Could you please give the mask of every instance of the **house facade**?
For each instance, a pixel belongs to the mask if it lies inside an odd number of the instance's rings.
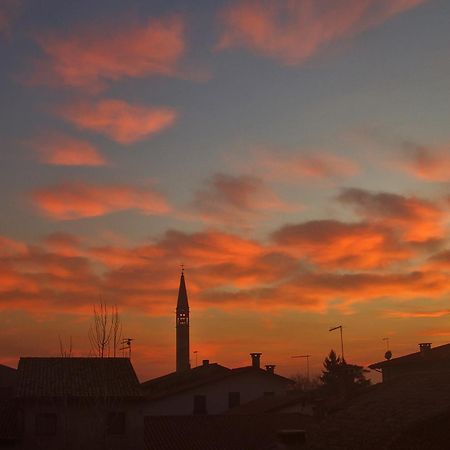
[[[124,449],[137,450],[143,448],[143,425],[142,398],[137,377],[128,358],[21,358],[19,362],[17,386],[15,397],[17,419],[19,432],[15,448],[25,449],[68,450],[82,449],[97,450],[109,449],[114,450]]]
[[[263,369],[259,367],[259,358],[261,354],[256,354],[258,359],[252,358],[252,365],[235,369],[230,369],[218,364],[211,364],[205,360],[201,366],[190,370],[181,376],[177,372],[143,383],[142,386],[146,400],[145,415],[165,415],[220,414],[238,406],[264,396],[268,396],[284,394],[293,387],[294,381],[274,373],[275,366],[271,365]]]

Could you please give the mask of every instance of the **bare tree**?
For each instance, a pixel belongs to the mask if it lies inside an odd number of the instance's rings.
[[[121,340],[122,330],[118,309],[116,305],[110,308],[105,303],[101,302],[98,307],[94,306],[94,313],[93,322],[90,327],[89,332],[89,338],[91,345],[91,349],[94,354],[99,357],[110,357],[112,352],[113,357],[117,357],[118,346]]]
[[[64,345],[60,335],[58,336],[59,342],[60,352],[60,356],[63,357],[67,358],[72,356],[72,336],[70,336],[69,345],[69,346],[67,349]]]

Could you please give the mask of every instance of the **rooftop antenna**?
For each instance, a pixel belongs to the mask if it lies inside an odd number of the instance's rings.
[[[329,329],[329,332],[339,329],[340,331],[341,348],[342,362],[346,363],[345,362],[344,352],[343,335],[343,327],[342,325],[338,325],[340,326],[333,327]]]
[[[131,358],[131,342],[136,339],[131,338],[125,338],[121,341],[122,347],[119,349],[122,350],[123,357],[125,357],[125,350],[128,350],[128,358],[132,359]]]
[[[293,358],[305,358],[306,360],[306,364],[307,379],[308,383],[310,379],[309,362],[309,358],[312,356],[309,354],[305,354],[307,355],[295,355],[290,357]]]
[[[389,338],[390,337],[384,337],[382,340],[386,342],[386,348],[385,357],[388,361],[389,360],[392,358],[392,352],[390,351]]]
[[[192,352],[195,354],[195,367],[199,366],[198,365],[198,351],[196,350]]]

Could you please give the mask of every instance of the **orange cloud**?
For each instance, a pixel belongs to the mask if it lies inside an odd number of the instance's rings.
[[[352,189],[344,189],[337,198],[343,203],[353,206],[358,214],[370,222],[395,228],[402,234],[406,240],[413,242],[422,242],[435,239],[441,239],[445,233],[444,225],[445,215],[441,207],[431,201],[412,196],[408,197],[396,194],[386,193],[375,193],[360,189]]]
[[[350,305],[385,298],[392,298],[408,300],[420,298],[424,296],[438,298],[449,293],[450,289],[446,275],[434,272],[374,273],[302,272],[286,281],[272,285],[240,290],[220,289],[208,290],[201,293],[202,301],[211,306],[227,308],[243,305],[251,308],[255,307],[262,310],[273,311],[284,309],[320,311],[324,311],[330,304]]]
[[[173,125],[177,117],[177,113],[173,108],[135,105],[119,100],[108,99],[106,100],[101,100],[95,103],[83,102],[78,103],[61,108],[60,112],[65,119],[78,127],[78,128],[96,132],[104,135],[122,144],[130,144],[137,141],[145,139]]]
[[[0,309],[21,309],[47,311],[71,311],[90,314],[91,305],[96,303],[101,296],[113,304],[147,313],[166,316],[172,314],[181,261],[186,263],[190,296],[197,311],[213,307],[222,311],[233,311],[237,309],[265,311],[291,310],[323,312],[330,306],[345,306],[377,299],[394,299],[441,298],[450,293],[448,274],[435,270],[410,271],[406,269],[393,272],[379,271],[349,271],[344,265],[312,269],[303,263],[313,256],[307,255],[302,261],[286,248],[275,248],[271,244],[243,238],[233,234],[214,231],[191,233],[170,231],[158,239],[133,247],[121,246],[91,247],[84,241],[71,235],[58,233],[48,237],[39,245],[10,245],[7,251],[0,253]],[[290,234],[283,229],[285,238]],[[310,236],[313,241],[319,236]]]
[[[450,146],[439,148],[432,148],[409,143],[403,143],[403,158],[395,164],[408,173],[416,177],[429,181],[436,181],[447,182],[449,177],[450,169]]]
[[[36,207],[49,217],[60,220],[67,220],[98,216],[129,209],[135,209],[145,214],[166,214],[170,209],[168,203],[160,194],[152,190],[122,185],[96,185],[84,183],[70,183],[37,189],[32,194],[32,199]]]
[[[58,133],[47,133],[49,134],[39,136],[30,141],[30,145],[35,149],[38,154],[40,162],[51,165],[72,166],[100,166],[106,164],[106,160],[92,144],[84,140],[74,138]]]
[[[324,0],[242,0],[223,10],[220,16],[223,28],[218,45],[219,49],[234,47],[243,47],[253,51],[279,60],[285,64],[291,65],[300,64],[336,41],[350,38],[366,30],[379,25],[393,16],[418,6],[427,0],[335,0],[331,2]]]
[[[325,152],[300,152],[289,155],[283,155],[279,153],[271,152],[263,153],[257,156],[257,164],[262,167],[269,178],[280,180],[298,182],[305,178],[309,178],[327,179],[339,177],[349,177],[358,173],[359,169],[358,165],[349,159]]]
[[[205,182],[205,186],[196,192],[192,206],[200,215],[205,221],[220,222],[234,222],[239,221],[243,222],[260,214],[271,210],[286,211],[294,210],[293,206],[284,202],[273,192],[266,185],[263,180],[257,177],[245,175],[237,176],[218,173]]]
[[[11,24],[18,15],[21,9],[22,5],[22,0],[3,0],[0,4],[0,33],[9,33],[10,31]]]
[[[399,261],[404,261],[412,256],[412,251],[398,243],[385,228],[365,223],[346,223],[333,220],[318,220],[292,225],[286,225],[273,233],[273,239],[284,251],[323,267],[333,268],[360,269],[371,269],[385,267]]]
[[[431,311],[390,311],[386,312],[386,316],[394,318],[438,318],[450,315],[450,309],[443,309],[445,310]]]
[[[177,65],[185,51],[184,22],[180,16],[158,19],[148,19],[144,23],[118,24],[105,24],[97,23],[79,28],[64,36],[52,34],[40,35],[35,38],[48,58],[46,65],[40,70],[46,72],[46,81],[72,87],[79,87],[91,89],[98,89],[104,86],[105,82],[119,80],[126,77],[145,77],[151,75],[174,75],[177,69]]]

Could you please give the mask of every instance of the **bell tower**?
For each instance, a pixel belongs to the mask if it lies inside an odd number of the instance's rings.
[[[181,372],[190,369],[190,358],[189,335],[189,307],[184,274],[184,268],[182,268],[179,288],[176,312],[176,372]]]

